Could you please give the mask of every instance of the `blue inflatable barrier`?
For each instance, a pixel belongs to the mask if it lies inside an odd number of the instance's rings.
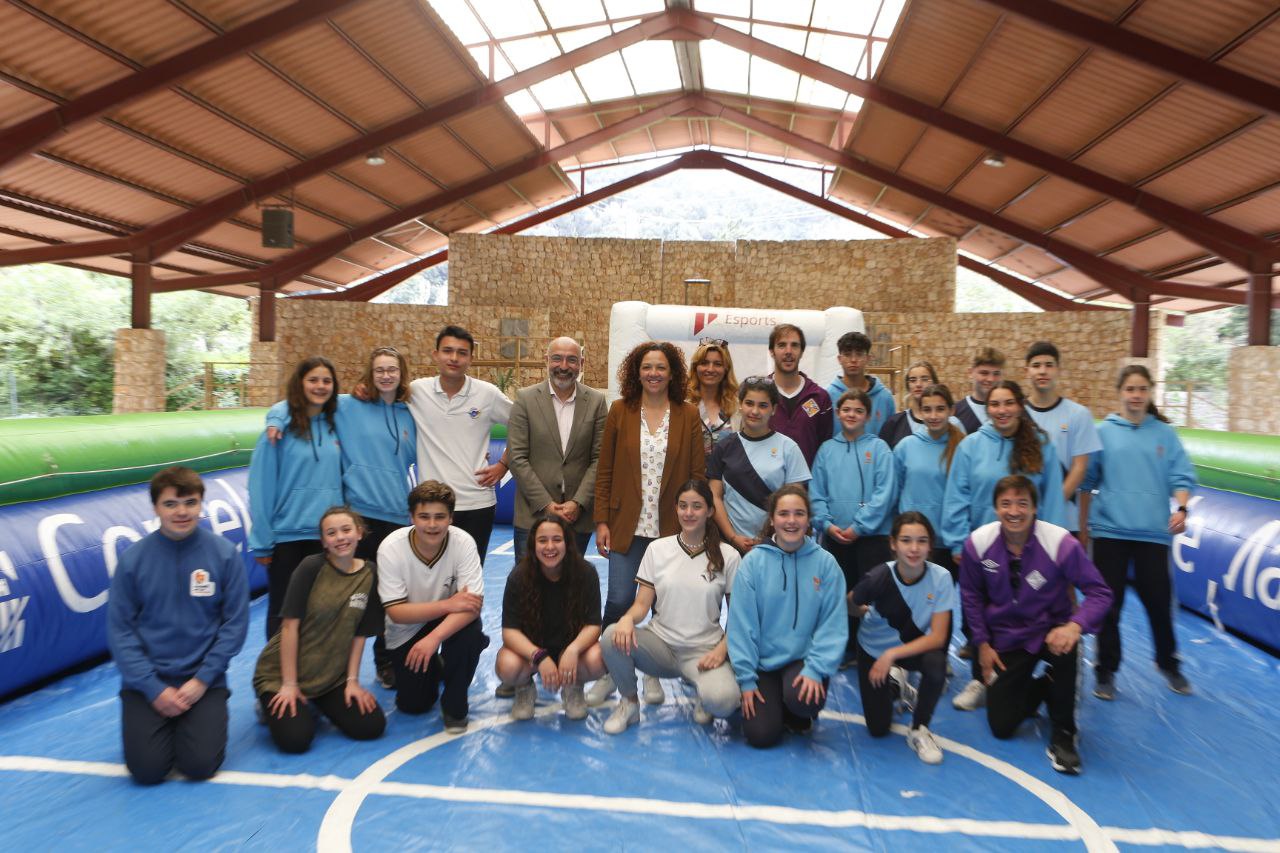
[[[508,473],[497,488],[497,503],[495,513],[495,524],[512,525],[514,521],[514,501],[516,490],[516,483],[514,477]],[[500,459],[505,451],[507,442],[505,438],[490,440],[488,460],[492,463]]]
[[[0,644],[0,696],[106,652],[106,606],[109,584],[120,554],[131,544],[158,527],[146,483],[22,504],[0,506]],[[242,554],[248,526],[247,467],[205,473],[206,492],[201,523],[235,543]],[[265,570],[246,554],[244,558],[252,590],[266,587]]]
[[[1280,501],[1206,488],[1198,488],[1189,503],[1190,513],[1186,532],[1174,538],[1170,556],[1179,603],[1274,649],[1280,647]]]

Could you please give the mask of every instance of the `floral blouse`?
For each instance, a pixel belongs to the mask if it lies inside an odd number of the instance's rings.
[[[664,414],[660,427],[656,432],[650,432],[642,412],[640,413],[641,423],[640,464],[642,503],[635,535],[650,538],[660,538],[659,517],[659,495],[668,443],[670,412],[669,408]]]

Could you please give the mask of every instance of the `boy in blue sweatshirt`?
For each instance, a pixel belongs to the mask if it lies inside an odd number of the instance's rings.
[[[780,740],[784,727],[796,733],[807,732],[825,703],[827,683],[839,666],[848,638],[845,578],[834,558],[808,538],[811,512],[805,487],[792,483],[772,493],[767,505],[766,541],[752,549],[743,560],[734,579],[727,630],[729,655],[742,695],[743,732],[750,745],[761,748],[773,746]]]
[[[868,434],[878,436],[885,423],[896,411],[896,405],[892,393],[884,383],[869,375],[865,371],[870,359],[871,339],[861,332],[847,332],[837,340],[837,358],[841,368],[841,375],[836,377],[826,390],[831,401],[837,401],[847,390],[864,391],[871,401],[865,428]],[[840,433],[838,419],[833,425],[833,433]]]
[[[121,557],[110,587],[107,631],[110,650],[121,673],[122,731],[125,762],[133,778],[142,785],[160,783],[174,766],[191,780],[212,777],[223,761],[227,736],[226,666],[243,645],[248,625],[248,586],[243,564],[233,543],[198,525],[205,486],[197,473],[188,468],[174,466],[156,473],[149,487],[160,528],[130,547]]]

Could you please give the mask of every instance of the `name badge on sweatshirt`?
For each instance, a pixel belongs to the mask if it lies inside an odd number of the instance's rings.
[[[211,578],[209,573],[203,569],[196,569],[191,573],[190,580],[190,595],[193,597],[210,597],[214,596],[216,584]]]

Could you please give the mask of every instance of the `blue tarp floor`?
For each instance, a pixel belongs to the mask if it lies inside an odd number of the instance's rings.
[[[231,667],[231,722],[226,764],[211,783],[172,780],[154,789],[132,785],[121,763],[117,672],[107,663],[0,706],[0,820],[7,850],[267,849],[378,850],[429,849],[864,849],[1223,849],[1280,851],[1280,662],[1182,610],[1176,619],[1185,670],[1197,692],[1190,698],[1170,693],[1153,668],[1145,618],[1132,595],[1123,622],[1126,660],[1113,704],[1093,699],[1091,669],[1086,667],[1079,713],[1084,774],[1071,778],[1055,773],[1045,760],[1046,720],[1031,721],[1009,742],[992,739],[982,714],[955,711],[949,699],[963,687],[968,663],[952,658],[955,672],[932,723],[947,757],[936,767],[921,764],[899,735],[872,741],[863,726],[854,672],[833,678],[828,708],[810,736],[789,736],[775,749],[760,752],[745,745],[736,719],[696,726],[687,686],[666,680],[667,704],[643,708],[643,723],[614,738],[601,731],[612,702],[577,723],[564,720],[555,697],[542,693],[534,721],[509,723],[509,702],[493,698],[502,591],[511,563],[510,528],[498,528],[487,564],[484,624],[492,639],[472,687],[471,729],[459,737],[444,735],[438,710],[417,718],[395,712],[389,692],[374,688],[382,706],[391,708],[385,737],[357,744],[323,726],[309,754],[280,755],[253,713],[250,680],[262,639],[263,600],[254,601],[249,643]]]

